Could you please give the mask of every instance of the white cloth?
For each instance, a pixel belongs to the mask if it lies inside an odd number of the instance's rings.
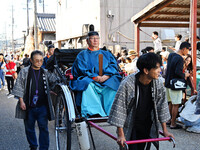
[[[128,75],[133,74],[131,73],[135,73],[139,70],[138,69],[136,65],[138,58],[139,57],[137,57],[133,59],[132,62],[125,65],[125,70]]]
[[[158,38],[153,41],[154,45],[154,52],[156,53],[162,51],[162,45],[161,40],[162,39]]]
[[[184,108],[180,114],[180,117],[177,119],[180,121],[188,128],[185,130],[189,132],[200,133],[200,115],[194,114],[196,109],[196,100],[195,102],[197,95],[193,95],[195,96],[191,96],[187,102],[186,101],[185,106]]]
[[[182,42],[181,41],[177,41],[175,45],[175,52],[177,53],[180,48],[180,46]]]
[[[185,103],[185,107],[180,114],[180,116],[184,118],[186,120],[191,121],[189,122],[194,122],[198,120],[199,118],[200,120],[200,115],[198,115],[194,114],[196,109],[196,100],[193,104],[192,101],[193,100],[197,97],[196,96],[195,94],[194,96],[190,97],[188,101]]]
[[[200,133],[200,125],[198,124],[199,125],[195,125],[191,127],[189,127],[185,130],[189,132]]]
[[[170,53],[167,51],[163,51],[165,52],[161,52],[160,55],[161,55],[167,59],[168,59],[168,57]]]

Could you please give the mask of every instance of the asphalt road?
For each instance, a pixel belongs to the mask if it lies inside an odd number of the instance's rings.
[[[2,90],[1,92],[0,90],[0,150],[29,150],[29,146],[26,140],[26,138],[24,130],[23,120],[17,119],[14,118],[15,111],[15,107],[17,102],[17,100],[13,98],[8,99],[6,96],[7,91],[6,90]],[[187,132],[183,129],[175,130],[168,130],[172,133],[173,133],[176,139],[176,147],[174,150],[200,150],[200,134],[191,133]],[[95,141],[96,149],[99,150],[114,150],[118,149],[116,142],[94,129],[92,129],[92,131]],[[54,125],[54,121],[50,121],[52,122],[49,122],[50,142],[50,150],[55,150],[55,140]],[[163,150],[173,150],[172,146],[172,143],[171,143],[167,141],[162,141],[164,142],[160,142],[160,149]],[[75,130],[73,130],[72,133],[72,140],[73,138],[72,145],[72,150],[78,150],[78,144]],[[102,127],[116,136],[115,132],[116,128],[114,127],[108,126],[108,124],[104,123],[99,125]],[[154,149],[152,145],[152,150],[156,150]],[[37,132],[38,134],[38,130],[37,128]]]

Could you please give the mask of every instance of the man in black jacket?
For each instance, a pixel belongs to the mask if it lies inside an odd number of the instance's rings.
[[[30,59],[28,54],[23,55],[26,57],[23,59],[23,61],[22,65],[25,67],[26,67],[30,65]]]
[[[166,93],[169,104],[169,108],[171,116],[171,120],[170,126],[171,129],[177,129],[182,127],[180,126],[178,126],[175,121],[178,113],[179,104],[181,104],[182,98],[182,90],[172,90],[170,84],[170,80],[177,78],[182,79],[186,79],[189,75],[189,73],[183,73],[183,67],[184,61],[183,56],[186,56],[188,53],[190,48],[190,44],[187,42],[183,42],[180,46],[180,50],[176,53],[171,53],[168,58],[167,69],[165,81]]]

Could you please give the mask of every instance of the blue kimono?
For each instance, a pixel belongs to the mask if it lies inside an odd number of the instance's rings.
[[[118,71],[118,68],[117,63],[114,57],[109,51],[105,50],[92,51],[88,49],[81,51],[78,55],[72,67],[72,74],[74,78],[75,79],[70,82],[70,88],[73,90],[78,92],[76,99],[76,102],[79,107],[81,104],[82,114],[85,117],[89,115],[91,115],[98,114],[102,116],[106,116],[108,115],[114,99],[115,94],[119,86],[121,79],[122,79]],[[107,75],[111,77],[103,83],[96,82],[91,78],[98,76],[99,74],[99,54],[103,54],[103,75]],[[102,105],[102,109],[103,110],[97,110],[97,103]],[[95,103],[95,101],[97,102],[95,107],[94,107],[90,105],[91,103]],[[85,102],[89,103],[89,106],[87,104],[84,106]],[[104,106],[107,105],[107,101],[109,106]],[[94,108],[89,108],[90,106]],[[106,100],[104,96],[105,96],[106,95]],[[98,108],[101,107],[101,106],[98,106]],[[91,112],[90,109],[93,109]],[[104,94],[106,93],[110,93],[108,94]],[[88,107],[86,108],[82,108],[84,107]],[[94,109],[95,111],[94,113],[93,111]],[[96,112],[96,110],[98,111],[100,112]],[[105,113],[102,112],[104,111]]]

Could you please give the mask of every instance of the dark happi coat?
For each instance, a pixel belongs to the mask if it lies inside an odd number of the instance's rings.
[[[30,95],[30,93],[26,93],[27,91],[26,86],[27,88],[27,83],[29,70],[30,66],[24,68],[19,72],[18,77],[15,84],[13,89],[12,94],[17,98],[22,97],[26,105],[27,104],[29,103],[28,95],[27,97],[26,94]],[[43,69],[43,78],[45,87],[45,93],[47,94],[48,102],[48,119],[50,120],[54,120],[55,117],[54,116],[53,106],[49,91],[50,91],[50,87],[49,84],[52,84],[56,82],[56,76],[55,78],[54,74],[50,73],[46,70],[42,68],[40,69]],[[20,108],[19,100],[16,107],[16,112],[15,117],[21,119],[26,119],[26,109],[25,111]],[[30,86],[28,87],[31,87],[32,81],[31,79],[30,81]],[[31,91],[30,89],[29,91]]]
[[[129,141],[131,137],[133,127],[134,123],[134,118],[136,110],[136,103],[131,103],[136,100],[135,95],[135,84],[136,78],[134,74],[132,74],[123,80],[120,85],[118,90],[113,104],[110,113],[108,122],[113,125],[123,128],[126,140]],[[153,84],[154,92],[152,97],[154,97],[153,101],[154,105],[154,108],[151,115],[152,117],[153,125],[152,125],[150,137],[153,138],[157,138],[159,134],[158,133],[158,122],[160,121],[161,123],[166,122],[170,119],[170,116],[167,102],[165,92],[165,88],[162,81],[159,79],[157,80],[153,80]],[[154,143],[158,150],[159,146],[158,143]]]

